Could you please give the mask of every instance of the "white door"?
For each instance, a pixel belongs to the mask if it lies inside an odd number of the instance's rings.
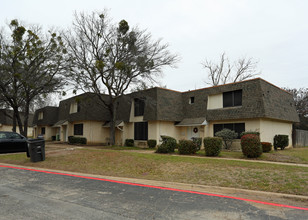
[[[190,138],[196,137],[200,137],[200,127],[198,126],[190,126],[192,127],[187,127],[187,139],[190,140],[192,139]]]

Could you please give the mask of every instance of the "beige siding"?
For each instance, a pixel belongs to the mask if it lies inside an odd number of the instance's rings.
[[[284,135],[288,135],[289,139],[289,146],[292,146],[292,123],[288,122],[279,121],[275,120],[265,119],[261,119],[260,122],[260,132],[261,140],[267,142],[269,142],[273,144],[273,139],[275,135],[280,134]]]
[[[57,132],[57,128],[56,128],[49,126],[37,126],[36,128],[35,126],[35,131],[34,136],[35,138],[39,135],[41,134],[41,128],[44,127],[45,127],[45,130],[44,139],[48,141],[52,140],[52,136],[56,136]]]
[[[217,94],[213,95],[209,95],[208,98],[207,109],[214,109],[223,108],[223,95],[221,94]]]
[[[100,144],[106,143],[107,138],[109,138],[109,128],[102,128],[103,122],[93,121],[79,121],[68,125],[68,136],[86,137],[87,139],[87,144],[91,145]],[[83,135],[74,135],[74,124],[83,124]]]
[[[292,146],[292,123],[290,122],[286,122],[274,120],[266,119],[242,119],[244,120],[240,120],[218,121],[211,121],[208,127],[207,131],[205,131],[205,136],[208,136],[213,137],[213,124],[234,123],[245,123],[245,130],[248,131],[255,131],[260,132],[260,137],[261,141],[273,143],[273,139],[276,134],[281,134],[288,135],[289,137],[289,145]]]
[[[11,132],[13,128],[13,126],[9,125],[1,125],[0,127],[0,131],[7,131]],[[33,137],[34,133],[33,135],[33,127],[28,127],[27,136],[28,137]],[[16,132],[19,133],[20,133],[18,125],[16,128]]]

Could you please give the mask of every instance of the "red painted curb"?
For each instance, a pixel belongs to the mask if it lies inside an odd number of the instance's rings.
[[[308,211],[308,208],[302,207],[293,206],[281,204],[264,202],[262,201],[248,199],[237,197],[228,196],[216,194],[199,192],[195,191],[178,189],[165,187],[155,186],[143,184],[133,183],[121,181],[107,179],[101,178],[84,176],[72,174],[55,172],[49,171],[39,170],[27,168],[17,167],[12,166],[0,165],[0,167],[15,169],[32,171],[37,172],[67,176],[76,177],[86,179],[98,180],[103,181],[116,183],[130,185],[143,187],[154,188],[164,190],[174,191],[183,192],[202,195],[226,198],[251,202],[258,203],[266,205],[281,207]]]

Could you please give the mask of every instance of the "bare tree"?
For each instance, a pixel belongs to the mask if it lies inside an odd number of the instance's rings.
[[[72,58],[71,63],[71,76],[77,88],[97,94],[103,106],[109,110],[111,117],[110,126],[110,134],[111,144],[115,144],[115,125],[117,105],[117,101],[132,85],[141,84],[145,80],[155,82],[155,76],[158,76],[162,71],[162,67],[167,66],[171,66],[177,61],[178,57],[169,53],[167,44],[162,44],[160,40],[152,41],[150,34],[135,28],[131,29],[125,20],[120,21],[118,25],[113,24],[108,17],[106,12],[100,13],[94,12],[89,15],[83,13],[75,14],[75,19],[73,23],[73,30],[68,31],[65,35],[65,39],[69,49],[69,53]],[[109,96],[108,100],[104,99],[100,94],[105,93]]]
[[[54,32],[51,32],[47,35],[43,34],[39,26],[24,27],[16,20],[12,20],[9,26],[11,33],[10,37],[2,31],[0,34],[0,71],[1,75],[0,90],[6,104],[12,108],[14,112],[14,120],[16,119],[21,134],[27,136],[28,118],[31,104],[39,96],[60,90],[65,84],[65,80],[62,76],[66,71],[66,50],[61,37]],[[24,111],[24,118],[23,122],[19,112]]]
[[[209,60],[205,60],[202,65],[206,70],[208,75],[208,79],[205,83],[213,86],[220,85],[232,82],[236,82],[245,80],[256,76],[260,74],[257,70],[257,64],[259,63],[252,58],[241,58],[231,64],[225,53],[223,53],[220,57],[219,63],[215,63]]]

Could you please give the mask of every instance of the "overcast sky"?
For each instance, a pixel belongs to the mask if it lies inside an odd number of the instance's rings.
[[[258,67],[262,73],[260,77],[280,87],[289,87],[293,88],[308,87],[308,1],[304,0],[166,0],[157,0],[153,1],[139,0],[122,1],[118,0],[53,0],[49,1],[35,0],[0,0],[0,16],[1,26],[5,26],[7,22],[16,18],[30,24],[34,23],[42,25],[46,29],[53,27],[69,27],[72,22],[74,11],[80,11],[89,12],[109,9],[109,14],[115,23],[125,19],[132,26],[138,25],[141,29],[146,29],[152,34],[154,39],[163,38],[163,42],[169,43],[171,52],[179,54],[181,58],[177,69],[165,68],[162,83],[171,89],[183,91],[206,87],[204,81],[208,78],[201,64],[206,59],[217,61],[222,52],[226,52],[231,61],[244,56],[252,57],[259,61]]]

